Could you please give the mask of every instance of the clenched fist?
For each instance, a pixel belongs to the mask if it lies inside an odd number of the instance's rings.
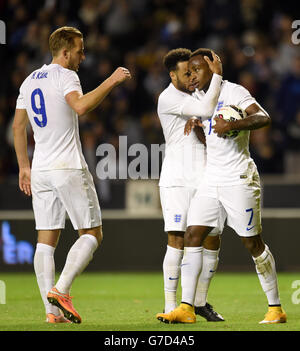
[[[113,81],[115,85],[117,85],[128,79],[131,79],[131,75],[128,69],[127,69],[123,67],[118,67],[112,74],[110,77]]]

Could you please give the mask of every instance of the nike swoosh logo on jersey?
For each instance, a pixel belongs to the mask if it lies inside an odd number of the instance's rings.
[[[177,278],[169,277],[169,280],[178,280],[180,278]]]
[[[255,225],[249,228],[248,226],[246,229],[248,231],[249,231],[253,228],[255,227]]]

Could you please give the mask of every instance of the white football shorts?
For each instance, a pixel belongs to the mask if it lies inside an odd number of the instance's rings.
[[[101,225],[101,212],[96,191],[92,177],[88,169],[70,169],[66,170],[31,171],[31,184],[33,208],[37,230],[44,230],[63,229],[65,226],[65,218],[67,213],[75,230],[92,228]]]
[[[254,236],[261,233],[262,227],[261,228],[260,185],[249,185],[245,184],[232,186],[210,186],[203,183],[198,189],[192,200],[187,220],[187,226],[198,225],[213,227],[220,226],[220,218],[227,219],[227,223],[239,236],[246,237]],[[220,212],[225,214],[220,216]]]
[[[164,221],[164,232],[176,231],[185,232],[187,227],[187,218],[188,212],[192,199],[197,192],[196,188],[175,186],[173,187],[160,187],[160,195],[162,210]],[[212,236],[218,235],[222,233],[224,226],[224,220],[220,221],[221,226],[217,226],[211,231],[209,235]]]

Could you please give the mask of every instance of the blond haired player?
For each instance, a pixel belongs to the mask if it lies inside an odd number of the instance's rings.
[[[38,238],[34,259],[34,267],[39,288],[45,306],[48,322],[53,323],[69,322],[80,323],[81,317],[73,306],[70,295],[71,285],[75,278],[85,269],[102,240],[102,225],[100,208],[92,177],[83,155],[79,136],[78,117],[96,108],[112,89],[130,77],[129,71],[125,68],[119,67],[103,82],[95,89],[84,95],[77,73],[80,64],[85,58],[83,36],[78,29],[71,27],[61,27],[52,33],[49,39],[49,46],[53,59],[49,65],[44,65],[29,75],[21,85],[13,123],[14,142],[19,168],[19,187],[27,195],[32,195],[32,200]],[[65,214],[67,212],[74,228],[78,231],[79,237],[70,249],[62,272],[55,286],[54,252],[61,232],[65,225]],[[34,132],[35,148],[31,168],[27,152],[26,127],[29,121]]]

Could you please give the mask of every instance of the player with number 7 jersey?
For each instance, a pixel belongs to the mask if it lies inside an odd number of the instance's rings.
[[[187,217],[187,229],[185,233],[185,253],[181,269],[182,295],[181,305],[170,313],[159,315],[159,319],[170,323],[187,321],[187,315],[194,322],[191,308],[194,302],[197,280],[198,276],[202,269],[201,264],[202,247],[204,239],[219,222],[219,218],[227,218],[227,224],[235,230],[252,257],[260,283],[268,301],[268,310],[264,318],[260,323],[266,324],[277,323],[285,323],[287,319],[286,314],[281,306],[274,258],[269,248],[263,241],[261,231],[260,185],[258,172],[249,152],[249,131],[270,125],[270,117],[244,87],[224,80],[221,85],[219,99],[211,119],[201,121],[195,117],[186,122],[184,133],[188,136],[194,126],[202,126],[205,132],[207,149],[207,161],[203,178],[191,202]],[[191,92],[197,87],[199,96],[203,96],[211,79],[206,73],[208,69],[201,48],[192,53],[189,60],[190,82]],[[245,114],[243,118],[238,118],[234,120],[230,118],[224,119],[222,113],[218,111],[223,106],[235,110],[244,110]],[[230,132],[232,138],[228,137]]]
[[[198,187],[197,192],[192,200],[187,219],[187,247],[192,240],[199,243],[210,231],[219,217],[219,211],[224,211],[227,218],[227,224],[235,230],[253,259],[260,283],[268,301],[268,311],[261,323],[286,323],[286,315],[281,306],[274,258],[268,246],[264,243],[262,236],[259,175],[255,164],[249,153],[249,139],[250,131],[270,125],[270,117],[251,95],[243,86],[226,81],[222,81],[219,101],[210,121],[203,121],[203,127],[206,135],[207,153],[207,162],[202,184]],[[204,83],[200,72],[203,65],[203,58],[197,49],[191,56],[189,63],[192,84],[197,86],[199,95],[203,94]],[[230,105],[234,112],[240,109],[243,114],[243,118],[234,120],[222,118],[221,107]],[[189,301],[189,294],[183,287],[183,301]],[[228,137],[228,133],[236,131],[232,137]]]

